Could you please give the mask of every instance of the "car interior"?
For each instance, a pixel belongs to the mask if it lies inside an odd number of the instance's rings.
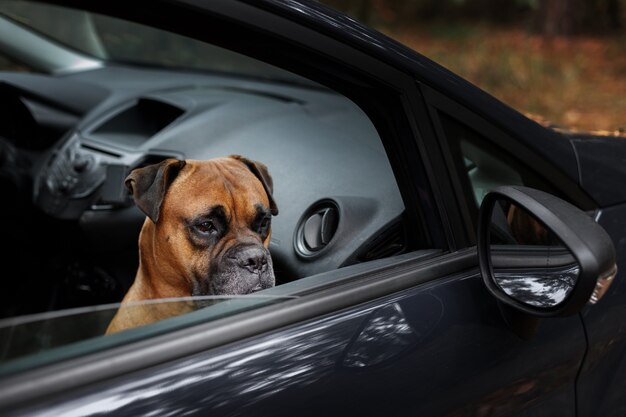
[[[118,34],[123,25],[146,36],[146,48],[172,34],[103,16],[80,14],[71,18],[81,19],[81,26],[95,40],[88,46],[70,43],[67,32],[58,34],[37,16],[53,13],[73,14],[57,7],[10,1],[0,10],[0,32],[12,31],[11,41],[1,41],[3,66],[0,76],[0,189],[4,203],[0,205],[10,248],[5,254],[5,271],[14,271],[1,284],[0,318],[119,302],[132,283],[138,264],[137,235],[146,216],[135,206],[124,185],[124,179],[131,170],[168,159],[207,159],[236,154],[265,163],[274,181],[274,197],[281,213],[273,219],[270,249],[278,285],[350,265],[405,253],[408,247],[404,232],[404,203],[376,128],[357,104],[330,89],[287,72],[219,48],[178,36],[174,47],[203,48],[218,63],[205,70],[174,65],[127,61],[123,58],[102,60],[111,52],[106,50],[108,28]]]

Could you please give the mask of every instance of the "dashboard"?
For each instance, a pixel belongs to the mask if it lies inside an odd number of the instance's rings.
[[[0,174],[2,190],[16,204],[7,214],[28,225],[37,219],[31,233],[57,236],[46,244],[55,247],[49,257],[65,259],[62,269],[78,263],[81,286],[88,276],[106,277],[101,286],[114,288],[103,301],[117,301],[132,282],[137,265],[137,236],[145,217],[135,206],[122,183],[131,170],[169,158],[204,159],[238,154],[267,164],[274,183],[274,196],[281,213],[273,219],[270,251],[273,257],[278,284],[359,262],[401,253],[406,247],[402,223],[404,206],[379,136],[368,117],[350,100],[324,88],[221,75],[118,66],[111,66],[60,76],[0,72],[0,108],[5,115],[0,125]],[[31,281],[40,282],[53,260],[31,270]],[[101,303],[103,297],[88,301],[72,295],[70,304]],[[14,237],[18,241],[26,229],[15,226]],[[20,250],[38,250],[30,244]]]

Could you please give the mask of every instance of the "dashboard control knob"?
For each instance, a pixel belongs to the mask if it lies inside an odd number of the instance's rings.
[[[75,172],[80,173],[81,173],[87,170],[87,169],[90,165],[92,161],[92,159],[89,155],[76,154],[76,155],[72,163],[72,166]]]

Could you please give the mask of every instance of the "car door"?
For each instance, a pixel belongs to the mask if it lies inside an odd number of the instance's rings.
[[[575,415],[574,381],[586,346],[578,317],[546,320],[532,340],[522,340],[512,332],[502,320],[497,304],[487,292],[472,266],[476,256],[470,251],[436,258],[429,262],[408,260],[392,273],[362,275],[352,290],[334,290],[325,297],[321,294],[283,306],[272,314],[241,315],[220,333],[201,325],[167,338],[153,338],[151,347],[144,346],[125,353],[103,354],[59,372],[79,379],[99,377],[94,382],[54,393],[48,401],[39,395],[35,406],[23,408],[27,413],[58,415],[98,415],[103,412],[122,415],[172,414],[263,415],[317,414],[376,415],[381,413],[435,415]],[[273,326],[309,315],[302,312],[308,308],[316,316],[251,338],[250,330],[241,327],[263,328],[261,321],[272,321]],[[382,297],[357,295],[369,292],[374,287],[409,287]],[[337,298],[354,300],[373,299],[348,308],[337,305]],[[173,359],[159,364],[155,359],[167,347]],[[238,331],[248,336],[239,341]],[[70,384],[66,379],[56,383]],[[190,350],[198,353],[185,355]]]
[[[426,239],[429,246],[382,259],[359,263],[276,288],[296,298],[209,322],[197,320],[178,327],[157,326],[136,337],[120,335],[110,346],[100,345],[92,351],[9,375],[2,382],[2,408],[9,414],[74,415],[294,415],[370,415],[388,414],[453,415],[576,415],[575,382],[587,347],[580,316],[545,319],[531,338],[519,337],[503,319],[501,307],[485,288],[480,275],[473,233],[474,221],[466,199],[472,197],[459,184],[454,157],[429,110],[430,103],[416,81],[427,86],[441,75],[440,69],[424,60],[424,70],[415,70],[417,58],[383,50],[398,48],[380,39],[363,42],[366,30],[313,4],[182,1],[149,3],[151,8],[141,13],[113,5],[89,5],[95,9],[230,47],[325,84],[348,96],[368,114],[379,132],[409,215],[405,226],[410,239]],[[445,82],[439,82],[440,94],[446,96]]]

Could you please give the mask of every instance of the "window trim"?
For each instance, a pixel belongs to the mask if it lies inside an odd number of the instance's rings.
[[[584,210],[594,210],[598,207],[593,201],[579,186],[575,180],[521,141],[487,120],[435,90],[426,86],[422,86],[422,91],[427,102],[429,116],[431,117],[445,163],[447,174],[452,182],[457,204],[462,213],[464,220],[465,232],[470,238],[470,245],[476,245],[476,235],[477,219],[472,216],[472,210],[468,205],[468,201],[472,201],[473,196],[468,197],[461,181],[449,142],[438,113],[441,112],[472,129],[488,143],[506,152],[523,166],[541,178],[548,184],[559,190],[575,205]]]

